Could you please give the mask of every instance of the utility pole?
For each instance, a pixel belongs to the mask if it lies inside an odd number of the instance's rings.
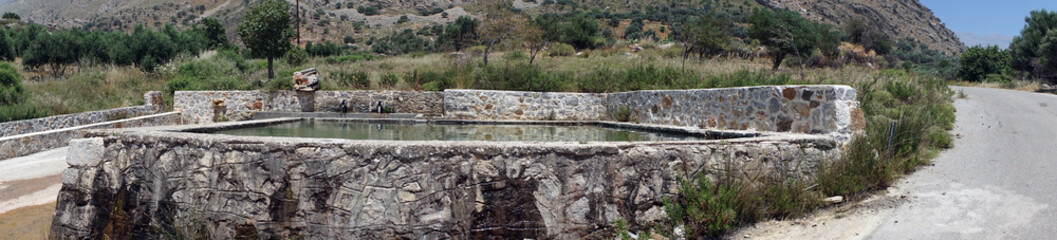
[[[296,42],[299,46],[300,44],[300,14],[301,10],[299,6],[299,0],[295,0],[295,14],[296,24],[295,26],[297,34],[296,38]]]

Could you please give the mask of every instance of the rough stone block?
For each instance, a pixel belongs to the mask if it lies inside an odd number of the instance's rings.
[[[84,139],[75,139],[70,141],[70,147],[67,156],[67,163],[73,167],[88,167],[97,166],[102,161],[104,152],[104,143],[103,138],[86,138]]]

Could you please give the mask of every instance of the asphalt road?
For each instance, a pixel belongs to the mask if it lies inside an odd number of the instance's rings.
[[[954,147],[943,152],[932,161],[933,166],[926,166],[905,177],[892,187],[865,200],[822,210],[804,218],[766,221],[741,229],[725,238],[732,239],[997,239],[1055,239],[1057,235],[1057,95],[984,88],[953,87],[954,91],[965,93],[966,98],[955,97],[956,116]]]
[[[867,238],[872,239],[1052,239],[1057,236],[1057,144],[1057,95],[985,88],[953,87],[956,92],[965,92],[967,99],[955,98],[957,113],[954,147],[933,160],[934,166],[924,168],[904,179],[891,194],[912,195],[912,200],[895,208]]]

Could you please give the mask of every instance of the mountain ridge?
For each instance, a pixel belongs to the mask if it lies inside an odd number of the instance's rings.
[[[138,0],[130,1],[108,0],[0,0],[0,10],[16,12],[28,20],[51,26],[62,27],[84,27],[108,30],[130,30],[136,23],[155,28],[168,24],[191,25],[204,14],[220,19],[231,35],[248,3],[255,1],[217,0]],[[760,0],[731,3],[726,1],[705,0],[720,6],[761,7],[792,10],[807,18],[839,26],[855,18],[863,19],[873,24],[893,41],[912,39],[929,49],[948,55],[958,55],[967,48],[957,35],[918,0],[893,0],[881,1],[859,0]],[[476,1],[470,0],[400,1],[390,0],[352,0],[348,1],[314,0],[300,0],[304,15],[303,23],[307,34],[304,39],[319,41],[339,41],[344,36],[366,36],[436,23],[450,22],[455,16],[472,15]],[[686,0],[649,0],[620,2],[591,0],[582,0],[577,3],[581,10],[596,9],[607,11],[621,11],[649,6],[673,6]],[[365,16],[356,12],[355,6],[376,6],[380,14],[376,16]],[[413,24],[394,27],[393,22],[401,15],[412,16]],[[439,14],[436,9],[443,10],[453,17],[443,19],[438,16],[420,16],[416,14],[424,11]],[[357,21],[366,22],[368,31],[352,30]],[[517,0],[514,6],[536,7],[540,5]]]

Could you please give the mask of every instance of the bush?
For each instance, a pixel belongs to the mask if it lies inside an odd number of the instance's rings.
[[[1011,57],[1008,51],[1000,49],[996,46],[991,45],[987,47],[975,46],[968,49],[961,57],[959,61],[961,66],[958,72],[958,76],[967,81],[979,81],[987,79],[992,75],[1005,75],[1011,73],[1009,65]]]
[[[21,81],[21,76],[15,68],[8,63],[0,63],[0,105],[6,106],[7,105],[13,105],[21,103],[25,100],[24,88]]]
[[[360,6],[358,7],[357,8],[357,12],[369,16],[377,15],[379,13],[379,9],[377,7],[373,6]]]
[[[381,88],[391,88],[396,86],[399,80],[399,78],[396,74],[390,73],[386,73],[381,76],[379,83]]]
[[[620,122],[628,122],[632,120],[632,114],[630,110],[627,106],[619,106],[618,108],[613,110],[612,115],[613,115],[613,119]]]
[[[503,59],[510,61],[523,60],[524,60],[528,59],[528,55],[521,51],[510,51],[512,52],[508,52],[503,55]]]
[[[684,72],[672,67],[657,67],[653,65],[639,65],[624,70],[614,71],[608,68],[601,68],[582,77],[578,83],[580,91],[596,93],[628,91],[633,91],[649,89],[688,89],[701,87],[702,83],[698,75],[688,72]]]
[[[190,61],[178,67],[175,76],[166,83],[166,89],[170,94],[176,91],[219,90],[243,90],[250,89],[250,85],[241,80],[241,73],[234,62],[219,58],[206,59]],[[289,78],[275,78],[280,79],[288,84]]]
[[[300,66],[308,61],[309,55],[306,50],[299,47],[294,46],[289,49],[283,58],[286,63],[292,66]]]
[[[548,51],[548,55],[553,57],[558,56],[562,57],[575,55],[576,51],[571,45],[562,43],[557,43],[552,45],[550,49]]]
[[[563,85],[563,79],[569,79],[572,77],[567,74],[555,73],[549,73],[536,66],[525,63],[519,63],[514,65],[496,66],[489,66],[484,68],[482,74],[478,80],[479,88],[495,90],[530,91],[539,92],[552,92],[564,90]]]
[[[370,83],[369,74],[360,70],[355,72],[337,72],[333,74],[335,79],[339,86],[343,88],[360,89],[370,89]]]

